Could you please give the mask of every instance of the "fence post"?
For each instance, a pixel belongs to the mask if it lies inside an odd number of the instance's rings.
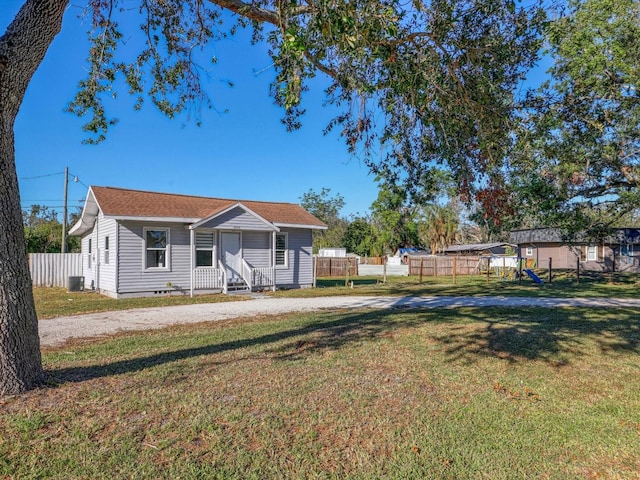
[[[420,257],[420,265],[419,280],[420,285],[423,281],[423,274],[424,258],[422,257]]]
[[[456,282],[457,266],[457,256],[454,256],[453,259],[453,283],[455,286]]]
[[[577,283],[580,283],[580,257],[578,256],[576,256],[576,277]]]
[[[317,284],[316,279],[317,281],[317,256],[314,255],[312,258],[313,258],[313,288],[316,288]],[[274,279],[274,285],[275,283],[275,277]]]
[[[518,265],[518,274],[519,284],[522,284],[522,279],[523,263],[523,259],[521,258],[519,258]]]
[[[345,283],[345,287],[349,286],[348,285],[349,277],[349,268],[350,258],[348,257],[346,257],[346,266]]]
[[[387,279],[387,257],[385,254],[383,257],[383,283],[387,284],[386,283]]]
[[[490,257],[486,257],[487,259],[487,268],[486,283],[489,284],[490,282]]]
[[[549,262],[548,269],[549,267],[548,282],[551,283],[552,281],[552,257],[549,257]]]
[[[436,277],[437,279],[438,273],[438,267],[437,256],[434,256],[434,277]]]

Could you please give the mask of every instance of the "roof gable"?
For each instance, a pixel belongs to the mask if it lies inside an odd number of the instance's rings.
[[[272,230],[279,231],[279,228],[272,223],[266,220],[239,202],[238,202],[226,208],[220,209],[203,219],[189,226],[189,228],[194,229],[202,226],[212,228],[232,228],[245,226],[251,229],[262,230]]]

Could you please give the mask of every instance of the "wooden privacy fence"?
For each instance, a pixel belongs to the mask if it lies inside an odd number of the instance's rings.
[[[316,277],[324,277],[345,276],[347,273],[347,264],[349,270],[348,272],[349,276],[358,276],[358,262],[356,258],[346,257],[315,257],[316,267]]]
[[[440,276],[469,275],[480,274],[482,269],[486,270],[486,259],[483,266],[480,262],[481,257],[477,256],[427,256],[417,257],[408,257],[409,271],[409,275],[421,276]]]
[[[384,265],[385,261],[385,257],[360,257],[360,264],[371,265]]]
[[[62,287],[67,287],[68,277],[73,276],[82,276],[82,253],[31,253],[29,256],[29,266],[33,286]]]

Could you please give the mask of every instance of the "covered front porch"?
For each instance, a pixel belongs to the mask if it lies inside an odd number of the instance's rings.
[[[220,291],[223,293],[247,291],[248,292],[259,290],[270,289],[275,290],[275,267],[265,267],[257,268],[250,265],[247,261],[243,259],[240,275],[230,274],[229,271],[220,260],[217,267],[197,267],[192,270],[192,282],[191,295],[193,296],[195,290]]]
[[[190,293],[219,292],[225,293],[246,292],[276,288],[276,268],[286,268],[286,234],[282,234],[278,227],[266,221],[249,209],[239,203],[189,226],[191,254],[191,280]]]

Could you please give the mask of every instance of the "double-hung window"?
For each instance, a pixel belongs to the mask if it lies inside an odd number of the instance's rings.
[[[525,252],[525,256],[530,257],[534,256],[533,255],[533,247],[526,247]]]
[[[88,249],[87,264],[87,268],[90,269],[92,268],[92,238],[89,238],[88,241]]]
[[[589,261],[597,261],[598,259],[598,246],[593,245],[589,245],[586,249],[586,260]]]
[[[109,250],[110,246],[109,245],[109,238],[107,235],[104,240],[104,264],[107,265],[110,263],[110,259]]]
[[[164,269],[168,268],[169,229],[145,228],[144,230],[145,248],[145,269]]]
[[[195,238],[196,254],[196,267],[209,267],[214,266],[214,236],[213,232],[196,232]]]
[[[286,267],[288,266],[288,260],[287,247],[288,239],[286,233],[277,233],[275,237],[275,266]]]

